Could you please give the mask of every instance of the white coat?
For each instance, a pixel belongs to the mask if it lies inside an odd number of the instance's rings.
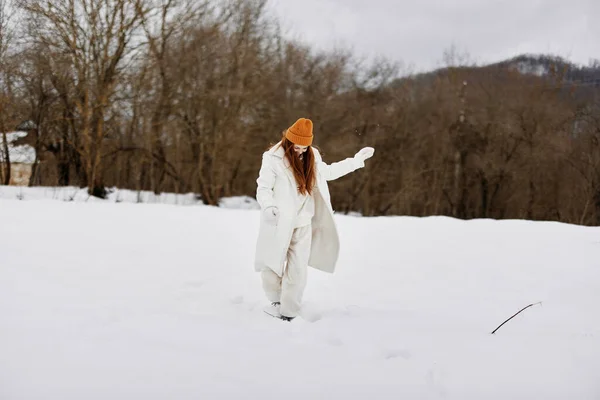
[[[270,206],[276,206],[280,210],[277,225],[271,224],[265,220],[262,212],[255,256],[255,271],[261,271],[265,268],[271,268],[277,275],[282,276],[288,248],[294,229],[295,219],[299,208],[296,181],[280,142],[263,154],[262,163],[257,181],[257,191],[256,198],[263,211]],[[331,203],[327,181],[334,180],[364,166],[364,160],[356,157],[343,160],[329,165],[323,162],[320,153],[313,147],[316,171],[316,186],[313,192],[315,207],[315,212],[311,222],[312,228],[312,238],[309,261],[309,266],[329,273],[334,272],[339,253],[339,238],[333,215],[334,213]]]

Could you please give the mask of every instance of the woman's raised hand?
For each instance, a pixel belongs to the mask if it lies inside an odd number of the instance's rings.
[[[364,161],[373,156],[374,152],[374,148],[370,147],[365,147],[362,149],[357,153],[356,152],[355,158],[360,160],[364,162]]]

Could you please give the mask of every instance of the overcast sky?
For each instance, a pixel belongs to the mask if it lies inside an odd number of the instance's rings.
[[[461,52],[468,52],[472,60],[481,63],[498,61],[524,53],[550,53],[564,57],[576,63],[587,64],[592,59],[600,59],[600,0],[271,0],[270,6],[291,36],[326,50],[336,45],[353,49],[356,54],[370,57],[382,55],[418,70],[432,69],[441,66],[444,51],[453,45]]]

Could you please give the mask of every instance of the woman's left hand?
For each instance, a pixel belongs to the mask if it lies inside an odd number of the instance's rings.
[[[369,158],[371,158],[373,156],[374,152],[374,148],[370,147],[366,147],[362,149],[357,153],[356,152],[355,158],[362,160],[363,162]]]

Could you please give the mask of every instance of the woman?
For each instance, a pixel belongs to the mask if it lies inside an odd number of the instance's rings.
[[[298,315],[307,277],[308,266],[330,273],[334,272],[339,252],[339,240],[333,214],[327,182],[336,179],[364,166],[364,161],[373,155],[374,149],[369,147],[363,148],[354,157],[329,165],[323,162],[318,150],[312,147],[313,135],[313,125],[310,119],[300,118],[284,132],[282,140],[263,154],[261,167],[257,181],[257,199],[261,209],[261,218],[256,250],[255,269],[261,273],[263,288],[271,305],[264,311],[289,322]]]

